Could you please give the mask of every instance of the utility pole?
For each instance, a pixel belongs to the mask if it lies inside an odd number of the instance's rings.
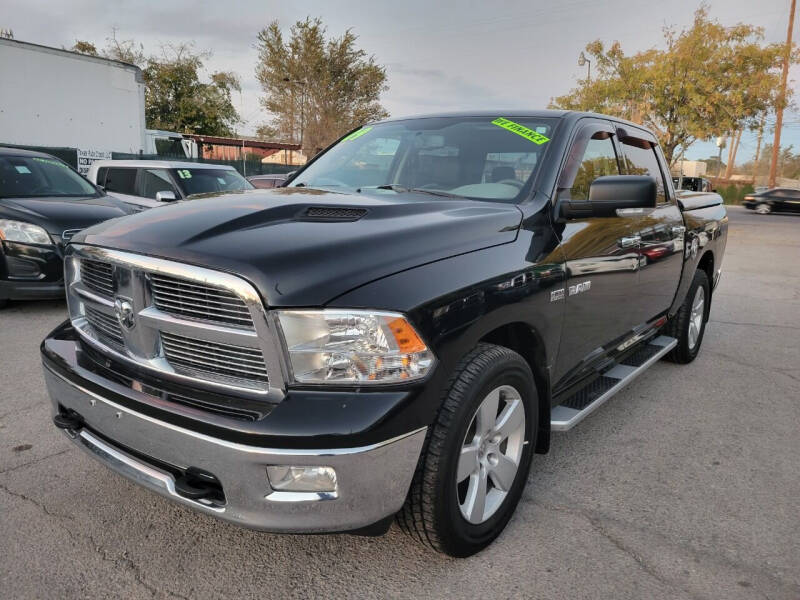
[[[774,188],[776,184],[776,178],[777,164],[780,148],[780,142],[784,107],[786,95],[786,90],[789,66],[791,57],[793,26],[795,14],[796,0],[791,0],[786,46],[784,51],[784,55],[781,84],[776,111],[776,121],[768,185],[770,188]]]
[[[754,159],[753,176],[753,185],[755,188],[757,174],[758,170],[758,164],[765,122],[765,115],[763,115],[760,123],[757,140],[757,147]]]

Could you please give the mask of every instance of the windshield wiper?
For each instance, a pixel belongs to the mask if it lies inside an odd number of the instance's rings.
[[[436,190],[419,188],[412,188],[407,191],[413,192],[424,193],[437,196],[452,198],[463,198],[463,196],[440,190]]]
[[[360,193],[364,190],[374,189],[387,190],[391,190],[400,193],[409,191],[409,189],[403,186],[396,184],[382,184],[384,185],[370,186],[362,186],[356,189],[356,193]]]

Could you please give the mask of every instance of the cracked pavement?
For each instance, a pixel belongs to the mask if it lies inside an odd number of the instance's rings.
[[[800,216],[759,216],[733,207],[723,274],[700,356],[688,367],[659,363],[571,432],[554,435],[550,455],[535,457],[522,502],[505,532],[487,551],[465,560],[446,559],[417,545],[394,526],[385,537],[323,536],[278,536],[240,529],[178,506],[122,479],[80,452],[53,428],[38,356],[39,341],[66,316],[63,302],[14,304],[0,313],[0,589],[4,598],[91,598],[438,597],[465,596],[506,598],[793,599],[800,597],[800,335]]]

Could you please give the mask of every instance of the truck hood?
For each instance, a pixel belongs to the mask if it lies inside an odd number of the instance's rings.
[[[65,230],[86,228],[106,220],[131,213],[119,200],[106,196],[98,197],[16,198],[0,198],[0,217],[28,222],[44,228],[49,233],[59,236]]]
[[[389,192],[372,195],[341,193],[304,188],[280,188],[272,190],[255,190],[171,204],[93,227],[73,238],[75,242],[149,255],[221,270],[240,275],[254,283],[270,306],[319,306],[348,291],[376,279],[429,262],[515,240],[523,213],[513,204],[443,198],[422,194]]]

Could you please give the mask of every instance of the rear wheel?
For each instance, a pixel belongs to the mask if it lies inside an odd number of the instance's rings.
[[[6,307],[8,303],[8,300],[6,299],[0,299],[0,309],[2,309]]]
[[[772,213],[771,212],[771,208],[769,204],[763,203],[759,203],[755,208],[755,212],[758,214],[764,215]]]
[[[705,330],[710,299],[710,287],[707,275],[704,271],[698,269],[695,273],[693,280],[683,303],[677,313],[667,325],[665,333],[677,339],[679,344],[666,356],[667,360],[681,364],[685,364],[693,361],[699,352]]]
[[[449,389],[434,423],[429,429],[425,445],[406,503],[397,518],[402,529],[423,543],[440,552],[459,557],[469,556],[483,549],[499,535],[513,514],[526,482],[535,443],[538,415],[538,399],[530,367],[520,355],[507,348],[486,344],[481,344],[464,358],[451,378]]]

